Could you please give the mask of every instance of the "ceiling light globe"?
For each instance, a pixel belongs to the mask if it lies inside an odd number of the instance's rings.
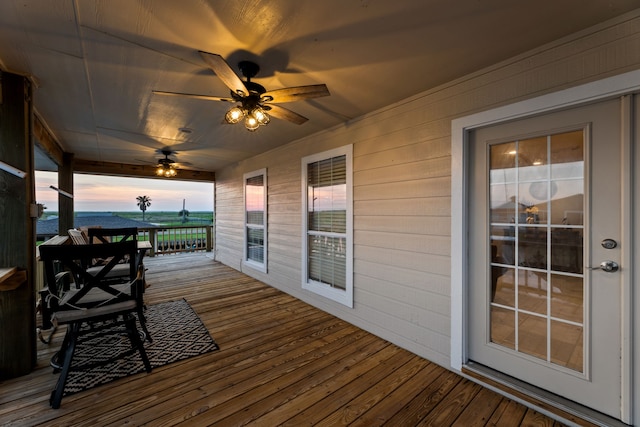
[[[230,124],[234,124],[237,123],[244,118],[244,114],[243,110],[239,107],[235,106],[228,111],[225,116],[225,121]]]
[[[262,108],[258,107],[257,107],[253,110],[252,114],[256,119],[260,125],[265,125],[269,123],[270,122],[270,118],[267,114]]]
[[[257,130],[260,125],[260,124],[257,119],[253,116],[252,115],[248,115],[245,120],[245,126],[249,131],[253,131]]]

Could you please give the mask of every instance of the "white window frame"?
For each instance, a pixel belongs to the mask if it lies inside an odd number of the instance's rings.
[[[302,158],[302,230],[302,288],[351,308],[353,308],[353,181],[352,177],[353,173],[352,162],[353,145],[347,145]],[[346,290],[341,290],[308,278],[308,211],[308,194],[307,190],[308,170],[308,164],[340,156],[346,155],[346,234]]]
[[[268,248],[267,231],[267,192],[268,188],[267,183],[267,168],[243,174],[243,211],[244,215],[243,220],[244,235],[243,250],[243,265],[257,270],[262,272],[267,273]],[[247,223],[247,180],[262,175],[263,177],[263,183],[264,187],[263,202],[264,209],[263,216],[263,221],[262,225],[250,224]],[[264,243],[263,250],[263,262],[261,263],[254,260],[248,259],[248,228],[263,228],[263,239]]]

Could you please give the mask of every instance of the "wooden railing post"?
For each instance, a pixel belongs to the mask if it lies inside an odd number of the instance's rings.
[[[149,240],[151,244],[151,248],[149,252],[149,257],[154,257],[156,253],[157,243],[156,229],[154,228],[150,228],[149,231]]]
[[[212,226],[206,226],[206,250],[207,252],[211,252],[213,247],[212,236]]]

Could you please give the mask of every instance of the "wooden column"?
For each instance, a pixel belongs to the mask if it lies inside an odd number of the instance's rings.
[[[31,138],[32,115],[30,82],[25,77],[0,71],[0,161],[26,173],[23,178],[0,169],[0,269],[20,272],[19,276],[25,280],[13,281],[12,285],[0,287],[0,380],[28,374],[36,363],[36,342],[34,274],[35,256],[35,194],[33,144]]]
[[[58,199],[59,212],[58,229],[58,235],[68,235],[67,229],[74,228],[74,199],[68,197],[62,194],[59,194]],[[58,172],[58,188],[68,193],[73,194],[74,181],[73,177],[74,165],[74,155],[71,153],[63,153],[62,163],[59,167]]]

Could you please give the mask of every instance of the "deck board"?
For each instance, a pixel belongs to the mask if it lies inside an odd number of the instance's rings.
[[[135,425],[171,426],[176,425],[290,425],[415,426],[419,425],[500,426],[535,425],[561,425],[548,417],[495,393],[373,335],[234,270],[212,260],[207,253],[158,257],[147,261],[147,281],[150,285],[145,297],[147,305],[185,298],[189,302],[220,346],[220,350],[154,369],[150,374],[142,373],[63,398],[60,410],[49,409],[48,398],[57,378],[48,365],[48,360],[61,344],[63,329],[55,334],[51,345],[38,344],[38,362],[32,374],[0,383],[0,425]]]

